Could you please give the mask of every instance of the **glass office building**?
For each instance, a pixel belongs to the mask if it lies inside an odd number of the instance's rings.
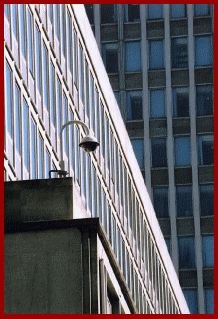
[[[124,308],[124,313],[135,312],[147,314],[166,313],[180,314],[189,312],[172,263],[140,170],[147,159],[143,150],[143,138],[136,139],[132,146],[118,107],[83,5],[47,4],[4,4],[4,66],[5,118],[4,163],[5,181],[36,180],[49,179],[49,171],[59,169],[60,149],[60,131],[63,124],[70,120],[83,120],[100,142],[100,146],[95,153],[85,153],[78,145],[85,132],[83,128],[77,125],[68,127],[63,133],[63,147],[65,166],[72,179],[78,202],[83,206],[85,217],[99,217],[111,255],[117,263],[119,270],[111,278],[125,283],[125,291],[129,298],[126,302],[120,301]],[[141,68],[145,66],[140,53],[141,40],[129,44],[126,57],[130,63],[127,68],[128,75],[134,71],[135,65],[131,63],[132,50],[137,51],[138,63],[136,76],[140,76]],[[106,68],[115,71],[120,67],[116,54],[118,48],[116,43],[106,43],[104,49],[105,58],[108,63]],[[129,95],[129,117],[140,118],[142,111],[132,111],[132,103],[140,109],[145,94],[135,88]],[[120,18],[115,5],[109,18],[107,7],[102,12],[102,17],[108,24]],[[155,138],[153,146],[157,155],[166,149],[166,138]],[[126,10],[126,19],[133,21],[139,17],[139,10],[133,5],[134,11]],[[194,240],[193,235],[189,241],[181,236],[181,244],[184,250],[187,244],[193,245]],[[210,134],[204,134],[201,138],[202,149],[208,145]],[[168,195],[158,189],[156,193],[165,203]],[[209,191],[208,185],[202,185],[201,195],[206,197]],[[164,153],[160,159],[154,158],[155,165],[164,165]],[[107,299],[107,313],[112,312],[111,299]],[[202,243],[206,247],[212,241],[206,235]],[[137,155],[141,167],[139,167],[133,150],[142,149]],[[156,42],[150,49],[161,46],[161,42]],[[182,145],[187,146],[190,141],[185,136],[185,141]],[[163,96],[162,91],[157,93],[160,102]],[[128,307],[128,300],[132,300],[133,308]],[[204,258],[208,263],[206,250]],[[121,286],[120,297],[124,293]],[[209,298],[212,292],[205,293]],[[53,171],[52,178],[57,177]],[[178,194],[183,194],[181,188]],[[155,61],[150,62],[155,65]]]
[[[162,230],[170,251],[175,268],[192,313],[211,313],[213,306],[213,298],[208,300],[210,293],[213,297],[214,275],[213,263],[207,267],[204,255],[204,240],[214,237],[213,216],[214,180],[213,176],[214,160],[213,67],[213,41],[214,25],[213,4],[85,4],[86,10],[118,103],[149,193]],[[207,246],[213,256],[213,243]]]

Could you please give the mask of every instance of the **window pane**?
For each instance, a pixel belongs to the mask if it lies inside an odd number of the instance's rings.
[[[173,89],[173,101],[174,117],[188,117],[189,115],[189,92],[188,88],[176,88],[178,89]]]
[[[79,179],[79,151],[78,147],[79,141],[79,132],[77,127],[75,125],[75,132],[74,130],[75,138],[74,144],[75,150],[75,176],[78,182],[80,182]]]
[[[149,68],[152,69],[160,69],[164,68],[164,54],[163,41],[150,41],[149,46]]]
[[[87,192],[86,196],[87,204],[87,208],[90,212],[91,210],[91,198],[90,181],[90,157],[86,152],[86,188]]]
[[[25,100],[23,100],[23,133],[24,131],[23,138],[23,145],[24,159],[24,163],[28,171],[29,167],[29,146],[28,142],[29,134],[28,128],[29,130],[29,117],[28,108],[27,104]]]
[[[184,4],[172,4],[170,5],[171,11],[171,18],[181,18],[186,16],[186,5]]]
[[[133,148],[136,157],[140,168],[143,169],[144,167],[144,140],[142,139],[134,139],[136,140],[131,139],[131,141]]]
[[[7,64],[6,65],[6,89],[7,107],[7,130],[8,132],[11,136],[12,138],[12,98],[11,100],[12,94],[12,76],[11,71]]]
[[[16,149],[20,155],[21,153],[21,149],[20,138],[21,133],[20,125],[21,127],[20,110],[20,91],[16,84],[15,86],[15,133]]]
[[[139,21],[140,19],[140,5],[138,4],[126,4],[124,5],[125,13],[125,21],[128,22],[132,22]]]
[[[206,16],[210,15],[210,4],[194,4],[194,15],[197,16]]]
[[[103,58],[104,64],[107,72],[110,73],[117,73],[118,71],[118,51],[117,44],[103,44],[102,46]]]
[[[35,29],[36,45],[35,43],[36,47],[36,67],[37,83],[37,88],[40,93],[41,87],[41,65],[40,48],[41,41],[40,38],[40,33],[38,29],[38,27],[36,27]]]
[[[148,19],[159,19],[163,18],[163,5],[161,4],[149,4],[147,5],[148,15]]]
[[[153,199],[154,209],[157,216],[159,218],[169,217],[168,210],[168,189],[166,188],[154,188],[153,191]]]
[[[44,43],[43,45],[43,94],[44,92],[43,97],[44,106],[48,109],[48,52],[46,47]]]
[[[184,289],[183,292],[187,303],[191,314],[198,314],[198,300],[197,289]]]
[[[203,185],[205,186],[200,186],[200,201],[201,215],[203,216],[207,216],[214,215],[214,186],[212,185]]]
[[[198,116],[211,115],[213,115],[213,105],[212,90],[212,86],[197,86],[196,89],[196,96],[197,114]]]
[[[165,167],[167,166],[167,162],[166,145],[166,139],[153,139],[151,140],[152,154],[152,167]]]
[[[67,10],[67,47],[68,45],[67,54],[67,62],[68,68],[72,73],[72,39],[71,22],[72,24],[71,20],[71,16],[69,12]]]
[[[198,139],[199,158],[199,165],[209,165],[214,164],[214,136],[210,135],[206,136],[199,136]]]
[[[96,207],[96,171],[93,165],[92,167],[92,217],[96,217],[97,216]]]
[[[214,289],[205,289],[205,293],[206,309],[206,313],[209,314],[214,314]]]
[[[17,21],[17,4],[12,4],[12,15],[13,31],[14,35],[17,40],[18,40],[18,36]]]
[[[141,43],[139,42],[126,42],[125,48],[126,60],[126,70],[127,72],[131,72],[140,71],[141,69]]]
[[[59,11],[58,4],[54,4],[54,15],[55,29],[55,33],[57,38],[59,39],[60,34],[59,27]]]
[[[54,100],[54,94],[55,96],[54,87],[54,78],[55,80],[54,74],[55,70],[54,72],[54,67],[52,63],[50,61],[50,111],[51,121],[54,126],[55,124],[55,117]]]
[[[29,69],[32,74],[33,72],[33,41],[32,34],[33,30],[32,19],[32,15],[28,9],[27,11],[28,27],[28,49],[29,65]]]
[[[60,134],[61,128],[61,112],[62,114],[61,109],[61,85],[59,81],[59,80],[56,81],[57,89],[57,97],[56,95],[57,101],[57,106],[56,104],[57,110],[57,128],[58,134]]]
[[[9,5],[8,4],[4,4],[4,13],[9,20]]]
[[[214,236],[202,236],[203,260],[203,267],[214,267]]]
[[[35,140],[36,138],[36,131],[35,124],[32,118],[31,121],[31,178],[34,179],[36,178],[36,148],[35,150],[36,146]]]
[[[196,66],[200,66],[211,65],[212,63],[212,50],[211,37],[209,36],[207,37],[196,37],[195,40],[195,64]]]
[[[190,138],[188,137],[182,137],[178,138],[175,138],[174,142],[175,152],[175,165],[178,166],[190,166],[191,164],[191,159],[190,142]]]
[[[79,86],[80,98],[83,103],[84,99],[84,83],[83,85],[84,81],[83,83],[84,78],[83,71],[84,68],[83,63],[83,51],[81,45],[79,45]]]
[[[43,140],[40,134],[39,133],[38,140],[38,160],[39,158],[38,167],[38,178],[41,179],[43,178],[43,167],[44,163],[43,158]]]
[[[151,117],[154,118],[160,118],[165,117],[165,90],[154,90],[150,91],[150,107]]]
[[[46,155],[45,162],[46,170],[46,174],[45,178],[49,178],[50,163],[50,154],[48,150],[46,148]]]
[[[127,92],[127,120],[139,120],[143,118],[142,103],[142,91],[129,91],[131,92]]]
[[[172,64],[172,68],[187,68],[188,66],[188,53],[187,42],[187,38],[179,38],[175,39],[172,39],[171,46]]]
[[[92,4],[85,4],[86,13],[88,17],[90,24],[94,24],[94,5]]]
[[[23,57],[26,57],[26,37],[25,39],[26,35],[26,24],[24,16],[25,14],[24,9],[24,7],[25,9],[24,4],[20,4],[20,28],[21,44],[21,51],[23,55]]]
[[[195,268],[195,248],[194,237],[180,237],[178,238],[179,250],[179,268]]]
[[[91,74],[90,73],[90,78],[89,85],[90,85],[89,89],[89,93],[90,107],[89,113],[90,115],[90,125],[92,130],[94,131],[94,80]]]
[[[180,186],[176,188],[176,192],[177,210],[177,216],[180,217],[191,216],[193,215],[192,206],[192,187],[190,186]]]
[[[117,21],[116,6],[115,4],[101,4],[101,22],[102,24],[107,23],[113,23]]]

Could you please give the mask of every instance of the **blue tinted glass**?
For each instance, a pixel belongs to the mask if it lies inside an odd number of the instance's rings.
[[[7,129],[8,133],[12,136],[12,98],[11,100],[12,93],[11,72],[11,71],[7,64],[6,65],[6,89],[7,107]]]
[[[23,148],[24,154],[24,163],[28,171],[29,167],[29,162],[28,158],[29,154],[29,147],[28,140],[29,136],[28,127],[29,127],[28,123],[29,119],[28,108],[27,104],[24,99],[23,104],[23,144],[24,150]]]
[[[142,70],[141,69],[141,43],[139,42],[127,42],[126,45],[126,71],[133,72]]]
[[[99,97],[98,92],[99,91],[95,90],[95,135],[98,140],[99,138],[99,114],[98,116],[99,108]]]
[[[173,104],[174,116],[177,117],[188,117],[189,115],[189,89],[187,88],[176,88],[178,89],[173,89]]]
[[[36,145],[35,140],[36,138],[35,125],[32,119],[31,120],[31,175],[32,179],[35,179],[36,177],[36,148],[35,150]]]
[[[48,15],[51,22],[52,20],[52,4],[48,4]]]
[[[56,97],[57,105],[57,126],[58,134],[60,134],[61,128],[61,112],[62,114],[61,109],[60,103],[61,95],[61,85],[58,79],[57,81],[57,99]]]
[[[167,160],[166,143],[166,139],[153,139],[151,140],[152,154],[152,166],[155,167],[166,167],[167,165]]]
[[[4,4],[4,13],[9,20],[9,5],[8,4]]]
[[[26,50],[25,35],[26,37],[25,30],[26,32],[25,27],[26,23],[25,25],[24,10],[24,4],[20,4],[20,27],[21,43],[21,50],[23,54],[24,58],[26,55]]]
[[[20,104],[19,106],[20,100],[20,91],[17,86],[16,84],[15,87],[15,132],[16,148],[19,154],[21,153],[20,144],[20,127],[21,123],[20,118]]]
[[[130,120],[139,120],[143,118],[142,101],[142,91],[131,91],[127,92],[127,119]]]
[[[165,90],[153,90],[155,91],[150,91],[150,105],[151,117],[154,118],[158,118],[165,117]]]
[[[205,293],[206,309],[206,313],[209,314],[214,314],[214,289],[205,289]]]
[[[102,193],[102,224],[106,232],[106,196],[104,190]]]
[[[100,106],[100,123],[97,124],[100,125],[100,143],[101,153],[104,158],[105,155],[105,140],[104,142],[105,137],[104,132],[104,109],[102,103]]]
[[[74,150],[74,144],[73,129],[73,125],[70,125],[69,128],[69,146],[70,162],[71,170],[73,170],[74,156],[73,152]],[[73,119],[73,115],[71,111],[70,110],[69,116],[69,120],[72,121]]]
[[[191,164],[191,157],[190,142],[190,138],[188,137],[181,137],[179,138],[175,138],[175,145],[174,143],[175,151],[175,165],[178,166],[190,166]]]
[[[153,191],[153,199],[154,209],[157,216],[159,218],[169,217],[168,210],[168,189],[166,188],[154,188]]]
[[[202,240],[203,254],[203,266],[206,267],[214,267],[214,236],[202,236]]]
[[[83,81],[83,55],[81,46],[79,44],[79,85],[80,97],[81,101],[84,101],[84,94],[83,90],[84,92]]]
[[[133,148],[136,157],[140,168],[143,169],[144,167],[144,140],[142,139],[137,139],[133,140],[133,138],[131,141]]]
[[[208,115],[212,115],[213,113],[213,101],[212,90],[212,86],[200,86],[196,87],[196,97],[197,111],[197,115],[201,116]]]
[[[181,18],[186,16],[186,5],[184,4],[172,4],[170,5],[171,9],[171,18]]]
[[[187,289],[185,290],[184,288],[183,292],[191,314],[198,314],[198,302],[197,289]]]
[[[78,182],[79,182],[79,151],[78,147],[79,141],[79,132],[76,126],[75,129],[75,144],[74,142],[75,148],[75,175]]]
[[[76,59],[77,51],[77,35],[74,29],[73,31],[73,35],[74,47],[73,58],[73,62],[74,78],[74,83],[77,84],[77,57]]]
[[[63,124],[67,123],[68,119],[67,121],[67,113],[68,109],[67,104],[67,99],[65,95],[63,97],[63,104],[62,108],[63,116]],[[67,156],[67,148],[68,150],[67,143],[67,128],[65,128],[63,132],[63,144],[65,153]]]
[[[43,162],[44,164],[43,159],[43,143],[42,138],[39,134],[38,139],[38,156],[39,160],[38,165],[38,173],[39,171],[38,175],[39,179],[42,179],[43,177]]]
[[[176,190],[177,211],[177,216],[180,217],[191,216],[193,215],[192,202],[192,187],[190,186],[178,186]]]
[[[207,37],[196,37],[195,40],[195,62],[196,66],[200,66],[211,65],[212,63],[212,50],[211,37],[209,36]]]
[[[28,50],[29,62],[29,66],[30,72],[34,73],[33,72],[33,52],[32,48],[33,44],[32,37],[32,16],[29,10],[27,10],[28,27]]]
[[[44,160],[46,160],[45,164],[46,168],[46,177],[44,178],[49,178],[50,163],[50,155],[47,149],[46,150],[46,159]]]
[[[67,57],[68,61],[67,60],[68,64],[68,67],[71,72],[72,68],[72,63],[71,59],[72,53],[72,42],[71,25],[71,17],[68,11],[67,12],[67,44],[68,48],[67,53],[68,53]]]
[[[47,110],[48,108],[48,71],[47,50],[44,44],[43,47],[43,87],[44,91],[43,98],[44,106],[45,106]]]
[[[204,185],[200,186],[200,199],[201,215],[203,216],[207,216],[214,215],[214,185]]]
[[[40,92],[41,89],[41,67],[40,50],[40,33],[37,27],[35,29],[36,45],[36,63],[37,79],[37,87]]]
[[[51,121],[54,126],[55,124],[55,120],[54,103],[54,93],[55,95],[54,88],[54,67],[52,63],[50,63],[50,109]]]
[[[62,12],[61,21],[61,29],[62,45],[62,51],[64,55],[65,57],[66,55],[66,38],[64,30],[65,26],[65,15],[64,8],[65,10],[64,4],[61,4],[61,14]]]
[[[102,220],[101,213],[101,188],[99,179],[97,179],[97,216],[95,217],[100,217],[101,221]]]
[[[179,250],[179,268],[185,268],[183,269],[191,268],[195,268],[195,248],[194,237],[180,237],[178,238]]]
[[[194,12],[195,16],[206,16],[210,14],[210,4],[195,4],[194,7]]]
[[[90,124],[93,131],[94,131],[94,81],[92,75],[90,75],[90,79],[89,84],[90,85],[89,92],[90,108],[89,112],[90,116]]]
[[[146,5],[148,6],[148,18],[151,19],[161,19],[163,16],[163,5],[161,4],[150,4]]]
[[[57,38],[59,39],[60,32],[59,31],[59,15],[58,4],[54,4],[54,15],[55,29],[55,33]]]
[[[149,44],[149,68],[152,69],[160,69],[164,68],[164,56],[163,41],[151,41]]]
[[[105,117],[105,144],[106,153],[105,155],[106,159],[106,163],[108,170],[109,168],[109,128],[108,119],[109,118]]]
[[[18,40],[17,24],[17,5],[15,4],[10,5],[12,6],[12,15],[13,31],[14,35],[17,40]]]

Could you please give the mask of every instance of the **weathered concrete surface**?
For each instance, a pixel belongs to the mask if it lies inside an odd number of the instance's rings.
[[[31,221],[63,219],[73,219],[73,182],[72,178],[56,178],[58,179],[31,180],[7,182],[4,183],[4,213],[5,223]]]

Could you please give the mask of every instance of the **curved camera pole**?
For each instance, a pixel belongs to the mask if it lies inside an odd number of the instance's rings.
[[[73,121],[69,121],[62,126],[60,134],[60,142],[61,160],[59,162],[61,170],[59,171],[59,175],[64,177],[68,174],[67,173],[65,170],[65,165],[63,157],[63,130],[68,126],[74,124],[78,124],[84,127],[86,135],[90,134],[89,133],[89,129],[86,124],[79,120],[71,120]]]

